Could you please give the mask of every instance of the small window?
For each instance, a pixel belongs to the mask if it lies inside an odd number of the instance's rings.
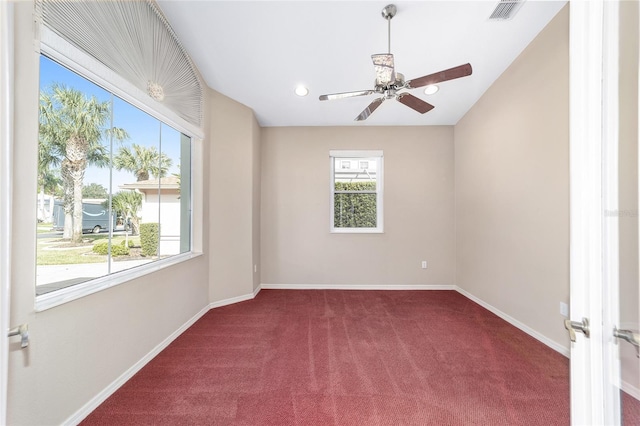
[[[336,233],[383,233],[383,156],[382,151],[337,151],[330,151],[331,166],[331,220],[330,231]],[[360,167],[356,169],[344,167],[345,163],[351,165],[352,162]]]
[[[344,169],[350,169],[351,167],[351,161],[347,161],[349,160],[345,161],[341,161],[341,168]]]

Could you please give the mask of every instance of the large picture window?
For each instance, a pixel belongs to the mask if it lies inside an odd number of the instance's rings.
[[[43,295],[191,251],[191,138],[45,56],[40,57],[40,126],[38,146],[37,259],[36,295]]]
[[[383,233],[383,151],[348,151],[336,150],[330,152],[331,176],[331,228],[331,232],[340,233]]]

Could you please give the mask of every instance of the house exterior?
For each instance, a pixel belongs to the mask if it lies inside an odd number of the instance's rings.
[[[175,176],[170,176],[157,179],[150,179],[121,185],[119,189],[128,190],[134,190],[143,194],[142,207],[140,214],[140,224],[147,223],[160,223],[160,229],[159,252],[160,256],[172,255],[180,253],[181,213],[181,208],[180,187],[179,178]]]

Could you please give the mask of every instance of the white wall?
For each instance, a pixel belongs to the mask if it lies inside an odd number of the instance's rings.
[[[33,2],[15,2],[16,92],[14,159],[13,230],[20,230],[13,240],[11,312],[11,324],[29,323],[31,343],[28,349],[21,350],[17,341],[11,340],[10,352],[8,412],[8,425],[56,425],[65,421],[208,305],[208,258],[202,256],[115,287],[42,312],[34,311],[36,238],[36,179],[38,128],[38,55],[34,52],[33,15]],[[194,225],[208,233],[208,216],[204,221],[197,219]],[[206,145],[195,151],[210,154]],[[196,184],[196,192],[202,191],[201,184]]]
[[[462,119],[455,127],[456,265],[458,286],[563,348],[568,348],[568,338],[558,304],[569,300],[569,68],[569,14],[567,5],[533,41]]]
[[[181,212],[180,195],[179,190],[169,190],[163,190],[160,195],[155,191],[147,191],[143,192],[143,201],[141,215],[141,223],[157,223],[159,214],[160,227],[159,252],[161,256],[180,254],[180,241],[181,221],[180,216]]]
[[[449,126],[424,127],[320,127],[266,128],[262,130],[262,223],[261,242],[262,284],[310,285],[454,285],[453,134],[453,128]],[[330,169],[329,152],[333,149],[384,150],[384,234],[330,234]],[[421,260],[428,260],[428,269],[421,269]]]

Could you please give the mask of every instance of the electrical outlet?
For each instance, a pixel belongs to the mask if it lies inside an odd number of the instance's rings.
[[[427,269],[427,261],[425,260],[423,261],[422,261],[421,265],[422,269]]]
[[[560,303],[560,314],[563,316],[568,318],[569,316],[569,308],[567,303],[561,302]]]

